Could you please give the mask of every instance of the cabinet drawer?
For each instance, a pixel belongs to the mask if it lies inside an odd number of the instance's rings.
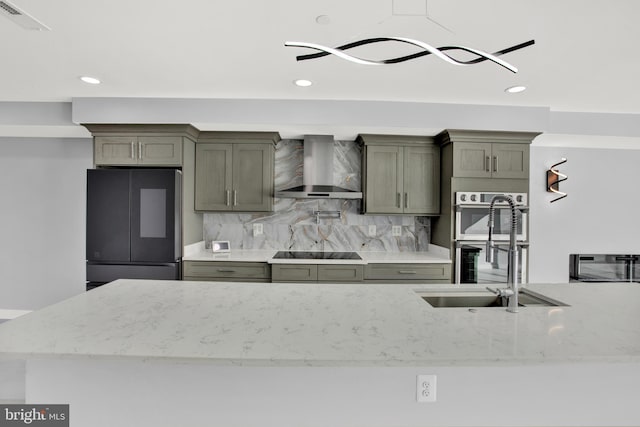
[[[318,273],[317,265],[297,264],[272,264],[272,282],[278,282],[317,281]]]
[[[339,282],[362,282],[364,275],[364,265],[318,265],[318,281]]]
[[[451,278],[451,264],[390,264],[383,263],[379,264],[369,264],[365,267],[364,274],[365,280],[380,281],[396,281],[400,280],[404,281],[429,280],[440,280],[446,283],[450,282]]]
[[[357,282],[363,282],[364,270],[363,265],[309,264],[272,264],[273,278],[273,282],[327,282],[334,283]]]
[[[271,275],[269,265],[266,263],[238,262],[198,261],[185,261],[183,264],[183,276],[185,280],[213,280],[226,279],[259,280],[269,281]]]

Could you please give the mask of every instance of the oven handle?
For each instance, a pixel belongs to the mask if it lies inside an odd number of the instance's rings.
[[[476,204],[458,204],[454,205],[456,211],[459,211],[463,209],[478,209],[482,208],[487,209],[491,205],[487,204],[483,204],[480,203]],[[508,209],[511,207],[507,204],[500,204],[496,203],[493,208],[500,209]],[[531,208],[529,206],[521,205],[516,205],[515,208],[521,211],[527,211]]]
[[[454,245],[457,248],[461,248],[467,246],[478,246],[486,244],[486,240],[455,240]],[[502,240],[496,241],[494,240],[493,242],[496,247],[500,246],[504,247],[508,247],[511,243],[507,240]],[[528,248],[530,246],[530,242],[526,240],[520,240],[516,242],[516,246],[524,248]]]

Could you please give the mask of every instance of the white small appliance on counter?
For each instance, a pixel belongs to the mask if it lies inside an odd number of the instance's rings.
[[[230,241],[212,241],[211,244],[211,249],[213,253],[226,253],[230,252]]]

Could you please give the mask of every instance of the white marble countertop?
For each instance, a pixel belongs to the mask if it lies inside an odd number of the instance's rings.
[[[418,296],[414,290],[455,289],[453,285],[411,285],[214,283],[210,282],[119,280],[0,325],[0,356],[12,358],[98,358],[109,359],[132,358],[246,366],[429,366],[512,365],[578,362],[640,362],[640,284],[584,284],[528,285],[531,289],[571,305],[567,307],[524,307],[516,315],[501,308],[478,308],[474,312],[464,308],[433,308]]]
[[[228,252],[214,253],[210,250],[203,250],[183,256],[183,261],[219,261],[242,262],[266,262],[276,254],[277,250],[247,250],[235,249]]]
[[[223,253],[214,253],[210,250],[203,249],[203,245],[184,252],[183,261],[216,261],[284,263],[290,264],[294,263],[315,264],[358,264],[381,263],[452,263],[447,250],[434,245],[430,245],[430,250],[421,252],[395,252],[373,251],[353,251],[358,253],[362,259],[358,260],[323,259],[272,259],[278,250],[252,250],[232,249],[231,251]]]

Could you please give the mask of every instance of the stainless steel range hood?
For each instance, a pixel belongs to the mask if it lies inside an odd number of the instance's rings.
[[[330,135],[305,135],[304,140],[304,148],[303,185],[275,192],[275,197],[284,198],[317,198],[340,199],[362,199],[362,193],[338,187],[333,185],[334,138]]]

